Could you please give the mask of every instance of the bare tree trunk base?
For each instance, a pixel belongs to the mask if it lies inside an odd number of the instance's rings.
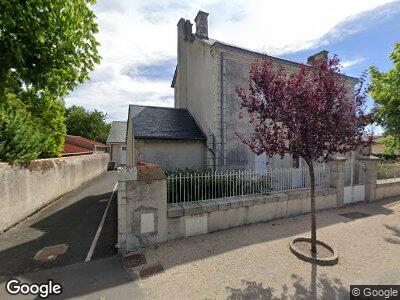
[[[291,251],[295,256],[304,261],[317,264],[326,266],[329,265],[335,265],[338,261],[338,257],[337,253],[334,248],[321,241],[317,240],[316,242],[317,246],[317,252],[313,253],[311,250],[311,238],[303,237],[298,237],[289,242],[289,247]]]

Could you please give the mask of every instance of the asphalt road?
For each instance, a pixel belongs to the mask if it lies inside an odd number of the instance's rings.
[[[73,264],[85,261],[89,250],[115,185],[117,177],[116,171],[112,171],[102,175],[56,201],[0,236],[0,284],[11,277],[30,272]],[[91,258],[91,261],[112,256],[116,253],[115,245],[117,241],[117,214],[116,203],[117,193],[114,193],[102,230]],[[53,260],[44,262],[33,259],[35,255],[42,248],[66,243],[68,247],[66,252],[58,256]]]

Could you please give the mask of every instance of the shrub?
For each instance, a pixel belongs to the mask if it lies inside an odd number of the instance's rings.
[[[9,94],[0,98],[0,160],[9,162],[13,164],[23,163],[27,163],[34,159],[38,158],[42,151],[43,136],[38,127],[32,120],[30,114],[19,100],[13,94]]]

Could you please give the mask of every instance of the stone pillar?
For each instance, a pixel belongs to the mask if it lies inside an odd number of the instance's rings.
[[[363,162],[365,166],[365,201],[368,202],[372,202],[376,200],[376,196],[377,176],[377,165],[379,161],[379,158],[371,155],[372,156],[364,156],[359,158],[359,160]]]
[[[142,162],[138,162],[136,178],[132,180],[132,177],[121,183],[121,195],[118,196],[118,244],[120,253],[125,253],[138,250],[143,247],[153,244],[162,242],[167,239],[167,187],[165,174],[159,166]]]
[[[137,171],[136,167],[120,167],[118,170],[117,202],[118,230],[118,248],[121,253],[125,253],[127,248],[127,203],[127,191],[126,193],[127,182],[133,181],[137,181]]]
[[[345,164],[346,158],[342,157],[334,157],[330,162],[330,186],[336,189],[337,204],[338,208],[344,206],[344,184],[345,168]]]

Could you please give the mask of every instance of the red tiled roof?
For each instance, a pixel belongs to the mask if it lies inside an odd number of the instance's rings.
[[[108,146],[99,142],[88,139],[84,137],[80,136],[66,135],[72,140],[74,140],[79,141],[83,143],[85,143],[92,146],[96,145],[97,146],[101,146],[106,147]]]
[[[87,153],[92,153],[94,152],[89,149],[85,148],[75,145],[69,143],[65,143],[63,153],[66,154],[70,154]]]

